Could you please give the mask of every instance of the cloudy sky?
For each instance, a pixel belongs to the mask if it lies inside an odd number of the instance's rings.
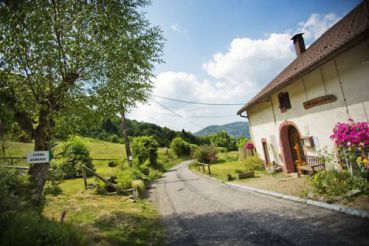
[[[153,25],[160,25],[166,39],[166,44],[163,57],[166,63],[158,65],[155,69],[155,87],[152,98],[148,104],[141,105],[130,113],[128,117],[135,120],[150,122],[177,130],[185,129],[195,132],[206,126],[224,124],[244,120],[235,114],[241,106],[212,106],[181,103],[160,98],[158,96],[197,102],[225,104],[244,104],[295,58],[295,53],[290,39],[293,34],[303,31],[307,46],[316,40],[326,30],[335,23],[360,2],[360,0],[311,0],[307,1],[257,0],[152,0],[152,5],[145,10],[147,17]]]

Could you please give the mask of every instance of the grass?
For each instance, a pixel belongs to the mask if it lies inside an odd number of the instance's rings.
[[[66,211],[65,223],[68,223],[78,228],[83,234],[89,245],[93,244],[102,245],[163,245],[163,231],[159,221],[159,216],[152,206],[147,201],[143,200],[134,203],[124,196],[111,195],[105,196],[95,194],[93,190],[83,191],[83,179],[74,179],[70,180],[66,180],[59,186],[64,190],[62,194],[56,197],[47,195],[46,204],[43,211],[43,215],[49,218],[59,220],[62,212]]]
[[[242,162],[238,161],[232,161],[230,162],[218,163],[210,165],[212,176],[218,179],[225,181],[227,181],[227,177],[226,176],[227,174],[231,174],[232,176],[236,176],[236,174],[235,170],[238,169],[242,169],[244,168],[244,164]],[[190,169],[193,170],[197,171],[197,169],[195,167],[191,165]]]
[[[167,171],[173,167],[174,166],[185,160],[187,158],[178,157],[168,148],[160,148],[158,151],[158,160],[159,164],[161,164],[164,170]]]
[[[57,196],[47,195],[43,212],[45,217],[59,221],[63,210],[67,211],[65,223],[75,228],[79,232],[83,233],[83,239],[90,245],[164,245],[163,238],[164,233],[159,221],[159,216],[156,211],[150,203],[143,199],[134,203],[128,199],[128,197],[113,195],[98,195],[92,190],[84,191],[83,181],[81,178],[65,180],[59,185],[63,193]],[[82,140],[90,151],[90,156],[95,159],[109,158],[123,160],[125,153],[123,144],[118,144],[86,138],[82,138]],[[158,152],[158,162],[162,165],[164,170],[169,169],[184,159],[176,157],[168,148],[161,148]],[[33,143],[27,143],[7,142],[7,155],[20,157],[25,155],[33,150]],[[97,173],[105,177],[113,176],[121,166],[113,167],[108,167],[108,161],[94,161]],[[94,182],[94,178],[89,178],[89,183]]]

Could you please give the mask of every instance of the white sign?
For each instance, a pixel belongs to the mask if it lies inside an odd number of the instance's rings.
[[[33,164],[48,163],[50,160],[50,152],[48,151],[36,151],[34,152],[30,152],[27,156],[27,163]]]

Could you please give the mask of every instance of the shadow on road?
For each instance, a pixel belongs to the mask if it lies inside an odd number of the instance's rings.
[[[161,219],[167,230],[167,241],[169,245],[273,245],[368,245],[369,239],[369,221],[363,220],[352,219],[353,217],[342,215],[343,220],[337,220],[334,215],[325,216],[320,216],[315,215],[310,218],[303,216],[299,218],[282,215],[277,215],[274,213],[259,213],[243,210],[241,211],[226,213],[209,213],[205,215],[183,214],[164,217]]]

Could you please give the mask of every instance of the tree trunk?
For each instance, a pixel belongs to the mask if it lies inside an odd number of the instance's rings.
[[[50,151],[51,130],[52,126],[51,114],[49,110],[41,109],[39,116],[39,122],[37,127],[35,131],[35,138],[34,151]],[[39,203],[42,199],[42,194],[44,186],[48,177],[49,169],[49,163],[45,163],[41,164],[31,164],[29,172],[32,181],[34,186],[33,194],[34,202]]]
[[[124,139],[125,145],[126,154],[129,165],[132,165],[132,160],[130,148],[129,142],[128,133],[127,125],[124,111],[122,112],[121,113],[121,126]]]

